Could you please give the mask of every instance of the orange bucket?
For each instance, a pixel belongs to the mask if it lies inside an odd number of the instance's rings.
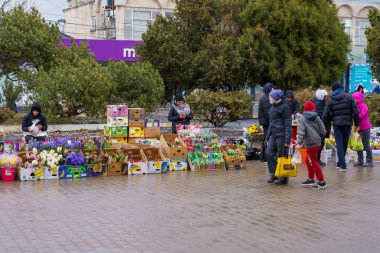
[[[307,149],[299,149],[300,154],[301,152],[302,159],[302,163],[305,164],[306,164],[307,158]]]

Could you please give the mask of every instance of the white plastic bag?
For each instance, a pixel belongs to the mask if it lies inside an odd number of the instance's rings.
[[[292,158],[292,164],[301,164],[302,162],[302,158],[301,154],[298,149],[294,152],[294,154]]]

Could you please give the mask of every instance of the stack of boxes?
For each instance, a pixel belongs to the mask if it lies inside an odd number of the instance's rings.
[[[187,163],[188,151],[186,145],[183,141],[178,134],[162,134],[160,138],[161,149],[164,156],[169,159],[169,170],[174,171],[186,171],[187,169]]]
[[[112,141],[118,143],[123,142],[127,142],[128,132],[129,119],[128,118],[128,107],[125,105],[108,105],[107,108],[107,126],[104,127],[104,134],[112,139]]]
[[[145,109],[143,108],[130,108],[129,111],[129,129],[128,142],[131,143],[135,143],[137,139],[144,139],[144,135],[145,117]]]

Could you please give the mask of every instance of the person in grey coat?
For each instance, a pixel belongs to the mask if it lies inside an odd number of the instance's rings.
[[[311,186],[316,189],[325,188],[327,185],[324,178],[321,168],[319,164],[318,154],[321,144],[322,140],[326,134],[326,130],[324,125],[317,113],[315,104],[311,101],[307,101],[304,106],[304,112],[298,122],[298,128],[297,149],[300,149],[304,144],[307,151],[307,157],[306,161],[308,172],[308,179],[301,184],[307,186]],[[316,185],[314,179],[314,174],[319,182]]]

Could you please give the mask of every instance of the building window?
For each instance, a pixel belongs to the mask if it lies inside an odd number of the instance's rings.
[[[145,11],[141,11],[127,10],[125,13],[124,25],[125,39],[141,40],[142,36],[142,34],[146,32],[147,28],[148,22],[154,21],[159,14],[160,16],[160,12]]]
[[[165,17],[174,17],[175,15],[173,11],[165,11]]]
[[[96,16],[91,16],[90,28],[91,26],[90,31],[92,32],[96,31],[96,27],[97,29],[96,25],[97,21],[96,23]]]
[[[344,30],[347,34],[351,36],[351,25],[352,23],[351,18],[342,18],[341,21],[344,26]]]
[[[370,26],[369,20],[367,19],[357,19],[355,25],[355,44],[358,45],[366,45],[367,43],[367,39],[365,34],[366,28]]]

